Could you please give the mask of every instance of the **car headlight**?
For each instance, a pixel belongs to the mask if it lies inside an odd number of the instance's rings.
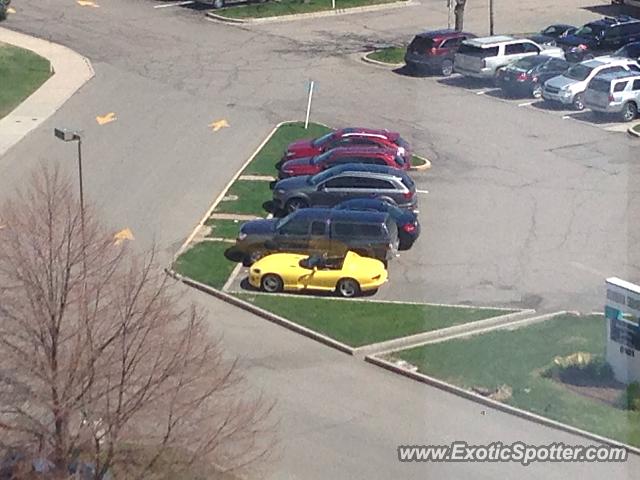
[[[243,232],[240,232],[238,235],[237,239],[240,241],[241,241],[247,238],[247,234]]]

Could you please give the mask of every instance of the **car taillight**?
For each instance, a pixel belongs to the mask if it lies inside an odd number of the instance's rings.
[[[608,97],[608,101],[611,102],[613,102],[614,101],[614,97],[611,93]]]
[[[531,80],[534,82],[538,82],[539,78],[540,77],[534,76],[533,76]]]
[[[521,72],[517,77],[517,81],[526,81],[528,77],[527,73],[525,72]]]
[[[416,225],[413,223],[407,223],[402,226],[402,228],[405,232],[410,233],[414,233],[416,230]]]
[[[429,52],[431,55],[435,55],[437,53],[437,49],[434,47],[432,47],[429,51]]]
[[[408,200],[412,198],[414,194],[412,191],[408,191],[408,192],[403,193],[403,198]]]

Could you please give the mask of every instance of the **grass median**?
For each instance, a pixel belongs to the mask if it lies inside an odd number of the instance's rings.
[[[510,313],[510,311],[492,309],[455,307],[407,303],[343,300],[332,298],[318,298],[290,295],[238,294],[238,297],[305,327],[327,336],[353,347],[358,347],[370,344],[467,323]]]
[[[418,371],[467,389],[478,388],[493,390],[505,385],[511,388],[511,396],[504,402],[519,408],[592,432],[640,447],[640,412],[629,412],[579,392],[541,374],[551,364],[556,356],[564,356],[579,352],[586,352],[596,355],[603,355],[605,342],[604,336],[605,326],[602,316],[585,316],[562,315],[550,320],[511,331],[500,330],[464,339],[459,339],[396,352],[392,356],[406,361],[418,367]]]
[[[229,244],[225,242],[215,241],[203,241],[193,246],[179,257],[173,265],[173,269],[182,275],[217,289],[221,289],[224,285],[235,267],[236,263],[229,261],[224,255],[225,250],[229,248]]]
[[[272,199],[272,193],[269,187],[269,182],[264,181],[236,180],[231,186],[221,201],[214,210],[217,213],[226,213],[248,215],[265,216],[267,212],[263,209],[263,203]]]
[[[403,64],[406,51],[406,47],[389,47],[387,48],[379,49],[367,55],[367,58],[373,60],[384,63],[391,64],[389,65]]]
[[[262,3],[253,3],[246,5],[228,7],[216,11],[215,13],[224,17],[242,19],[273,17],[333,10],[332,0],[281,0],[279,1],[269,1]],[[390,3],[392,3],[399,0],[335,0],[336,9],[344,9]]]
[[[51,75],[50,64],[48,60],[28,50],[0,43],[0,77],[1,81],[0,96],[0,118],[4,117],[42,85]]]

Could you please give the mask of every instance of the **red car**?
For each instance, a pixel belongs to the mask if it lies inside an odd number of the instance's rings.
[[[394,149],[410,163],[411,155],[410,145],[398,133],[380,129],[358,128],[345,128],[336,130],[316,139],[307,139],[294,142],[288,145],[281,162],[297,158],[315,156],[337,147],[365,146],[392,149]]]
[[[284,178],[303,175],[313,175],[333,166],[352,163],[384,165],[395,168],[407,170],[410,166],[403,156],[399,154],[397,148],[390,149],[367,146],[354,146],[350,147],[341,147],[335,148],[316,156],[310,157],[304,157],[286,161],[280,165],[279,174],[279,178]]]

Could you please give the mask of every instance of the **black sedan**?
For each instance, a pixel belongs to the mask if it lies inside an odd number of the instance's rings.
[[[529,38],[542,45],[551,45],[555,46],[557,39],[574,33],[576,29],[574,26],[565,24],[554,24],[545,28],[538,33],[528,37]]]
[[[511,95],[530,96],[534,98],[540,98],[542,94],[542,87],[545,81],[556,76],[560,75],[569,69],[570,65],[567,61],[557,58],[551,57],[544,55],[537,55],[524,58],[500,69],[497,75],[497,84],[506,94]]]
[[[387,212],[396,223],[398,228],[399,245],[398,250],[409,250],[420,234],[420,226],[417,215],[415,212],[402,209],[386,201],[375,198],[360,198],[345,201],[340,203],[334,207],[334,209],[358,211]]]

